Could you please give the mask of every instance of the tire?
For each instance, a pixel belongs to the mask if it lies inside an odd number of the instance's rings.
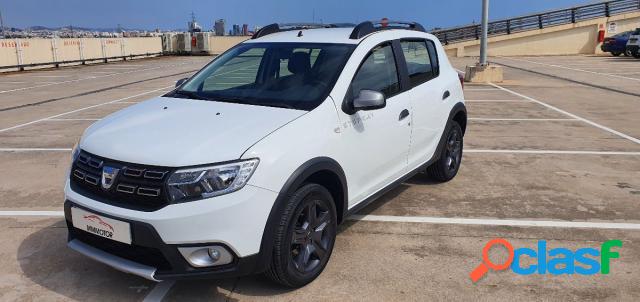
[[[315,184],[306,184],[297,190],[288,200],[275,231],[274,244],[272,259],[268,269],[265,274],[270,279],[287,287],[294,288],[302,287],[316,279],[324,269],[330,258],[335,241],[337,228],[337,218],[335,204],[329,191],[321,185]]]
[[[633,53],[633,57],[636,58],[640,58],[640,51],[636,51],[638,52]]]
[[[632,50],[625,50],[624,55],[627,57],[631,57],[633,55],[631,51]]]
[[[453,179],[457,174],[461,164],[463,149],[463,135],[461,127],[457,122],[453,121],[445,133],[445,137],[446,139],[445,144],[440,153],[437,161],[427,168],[427,174],[434,180],[440,182],[447,182]]]
[[[618,57],[619,56],[623,53],[621,52],[612,52],[611,54],[614,56]]]

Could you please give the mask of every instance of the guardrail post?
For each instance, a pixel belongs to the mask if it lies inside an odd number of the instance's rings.
[[[507,34],[511,34],[511,20],[507,20],[506,27]]]
[[[106,63],[108,62],[106,52],[106,42],[104,38],[100,38],[101,46],[101,50],[102,54],[103,62]]]
[[[121,50],[121,55],[124,61],[126,61],[125,46],[125,38],[123,38],[125,37],[121,38],[120,42]]]
[[[52,38],[51,41],[52,53],[53,61],[55,64],[53,65],[57,68],[59,67],[58,60],[58,51],[57,40],[56,38]]]
[[[80,59],[82,60],[81,64],[84,65],[86,64],[85,60],[84,51],[84,40],[83,38],[79,38],[79,45]]]
[[[538,15],[538,17],[539,29],[543,29],[543,15]]]
[[[607,2],[605,4],[605,13],[606,17],[610,17],[610,6],[609,4],[611,3]]]
[[[20,41],[20,39],[15,39],[14,41],[16,45],[16,49],[17,61],[19,66],[19,70],[22,71],[24,70],[24,65],[23,67],[24,62],[23,57],[22,51],[23,52]]]
[[[571,23],[576,23],[576,10],[574,7],[571,11]]]

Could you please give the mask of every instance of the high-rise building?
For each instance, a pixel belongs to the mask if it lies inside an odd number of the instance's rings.
[[[241,34],[240,25],[236,24],[234,24],[233,27],[233,34],[231,35],[235,36],[239,36]]]
[[[215,21],[214,30],[216,35],[219,36],[224,36],[225,34],[225,20],[223,19],[219,19]]]
[[[242,35],[246,36],[249,35],[248,26],[248,24],[243,24],[242,29]]]

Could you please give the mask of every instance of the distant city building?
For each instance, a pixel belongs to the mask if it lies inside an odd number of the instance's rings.
[[[202,30],[201,26],[197,23],[195,17],[195,15],[192,11],[191,16],[192,18],[190,22],[188,22],[188,28],[189,32],[193,33],[196,32],[201,32]]]
[[[224,36],[225,34],[225,21],[224,19],[220,19],[215,21],[214,26],[215,35],[220,36]]]
[[[242,35],[246,36],[249,35],[248,24],[243,24],[242,31]]]
[[[235,36],[239,36],[241,33],[240,25],[236,24],[234,24],[233,27],[233,31],[232,35]]]

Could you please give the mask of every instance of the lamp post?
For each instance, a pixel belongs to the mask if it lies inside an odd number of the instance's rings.
[[[489,4],[489,0],[482,0],[482,17],[481,26],[480,55],[479,62],[474,65],[466,67],[466,71],[464,75],[465,81],[479,83],[498,83],[503,81],[503,70],[501,66],[495,65],[490,65],[487,59],[488,53],[488,34]]]
[[[489,7],[489,0],[483,0],[482,5],[482,13],[481,36],[480,58],[480,62],[479,62],[481,66],[486,66],[487,64],[488,32]]]

